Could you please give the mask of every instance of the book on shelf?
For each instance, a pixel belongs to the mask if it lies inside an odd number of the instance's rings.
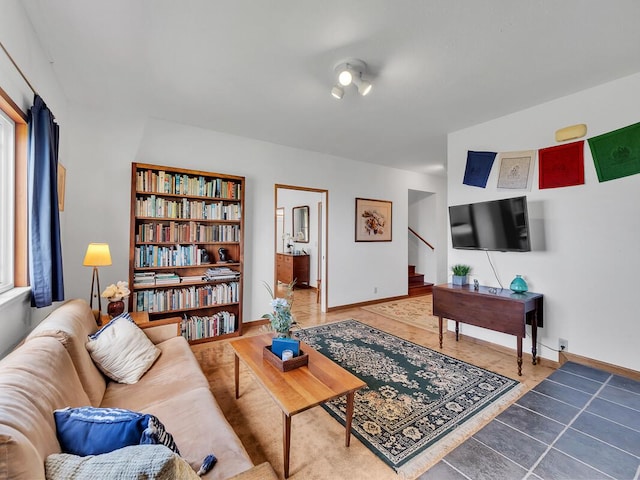
[[[181,334],[188,340],[198,340],[204,338],[214,337],[235,332],[236,328],[235,314],[227,311],[222,311],[210,316],[192,316],[188,317],[185,315],[181,323]]]
[[[208,269],[205,273],[205,279],[209,281],[224,280],[231,280],[239,278],[240,272],[233,270],[228,267],[213,267]]]
[[[134,286],[155,285],[156,279],[155,281],[156,272],[134,272]]]
[[[158,285],[178,283],[180,283],[180,276],[174,273],[162,273],[160,274],[156,274],[155,279],[155,284]]]
[[[204,276],[202,275],[193,275],[191,276],[182,276],[181,275],[180,280],[182,283],[187,282],[198,282],[203,281]]]

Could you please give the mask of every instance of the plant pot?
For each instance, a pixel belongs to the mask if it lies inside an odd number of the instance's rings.
[[[453,275],[452,278],[452,284],[455,285],[460,285],[460,286],[469,284],[468,283],[468,275],[463,276]]]

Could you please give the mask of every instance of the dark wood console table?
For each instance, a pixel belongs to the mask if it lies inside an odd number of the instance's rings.
[[[528,322],[532,327],[532,350],[533,364],[537,364],[537,326],[543,327],[543,295],[531,292],[521,293],[515,293],[508,289],[492,288],[481,285],[477,291],[472,284],[461,286],[449,284],[433,286],[433,314],[439,317],[439,342],[442,349],[443,333],[443,318],[455,321],[456,342],[459,337],[459,322],[517,336],[517,353],[518,375],[522,375],[522,340],[526,333],[525,327]]]

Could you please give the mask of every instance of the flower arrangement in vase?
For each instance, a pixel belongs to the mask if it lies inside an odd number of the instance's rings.
[[[130,295],[130,291],[128,287],[128,282],[124,281],[119,281],[115,284],[108,285],[102,293],[101,296],[105,298],[109,301],[107,308],[107,312],[111,318],[112,318],[123,313],[125,308],[124,299]]]
[[[291,309],[293,302],[293,288],[295,284],[295,280],[286,286],[286,293],[284,298],[276,296],[270,286],[265,282],[263,282],[272,299],[271,302],[272,312],[262,315],[262,318],[266,318],[270,320],[271,329],[275,332],[277,337],[289,337],[292,326],[296,325]]]

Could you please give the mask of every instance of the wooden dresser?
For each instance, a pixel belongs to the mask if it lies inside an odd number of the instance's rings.
[[[289,284],[295,279],[296,281],[296,286],[300,286],[309,287],[310,255],[298,255],[283,253],[277,253],[277,280],[284,283]]]

